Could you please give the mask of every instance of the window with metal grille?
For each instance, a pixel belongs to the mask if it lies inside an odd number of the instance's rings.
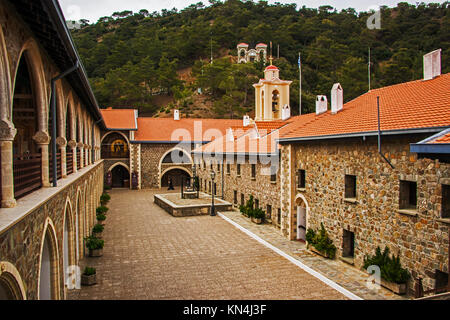
[[[345,198],[350,198],[348,199],[355,198],[356,198],[356,187],[357,189],[356,180],[356,176],[354,175],[345,175]]]
[[[417,183],[415,182],[409,181],[405,181],[401,180],[400,183],[400,187],[399,208],[402,209],[411,210],[415,210],[417,207]]]
[[[302,189],[306,187],[306,174],[305,170],[299,169],[297,172],[297,188],[302,188]]]
[[[442,185],[442,212],[441,217],[444,218],[450,218],[450,185]]]

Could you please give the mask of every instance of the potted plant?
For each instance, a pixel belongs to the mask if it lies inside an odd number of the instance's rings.
[[[105,206],[102,205],[102,206],[97,207],[96,209],[96,213],[99,214],[106,214],[109,209]]]
[[[399,256],[395,257],[394,255],[390,256],[389,253],[389,249],[387,245],[382,253],[380,247],[377,247],[376,251],[374,256],[368,256],[364,258],[364,269],[366,269],[370,266],[378,266],[380,269],[381,285],[397,294],[405,294],[407,290],[407,283],[410,278],[410,274],[407,270],[402,267]]]
[[[102,233],[104,229],[104,225],[100,224],[96,224],[93,228],[92,231],[92,235],[97,238],[100,239],[102,239]]]
[[[316,253],[324,257],[331,259],[335,259],[336,248],[329,237],[324,227],[323,223],[321,223],[321,230],[318,232],[316,232],[311,228],[307,230],[306,236],[307,244],[308,242],[307,248]]]
[[[253,213],[254,201],[254,199],[252,195],[250,195],[250,197],[248,201],[247,201],[245,205],[241,205],[240,208],[241,213],[245,216],[251,218]]]
[[[104,206],[109,202],[111,198],[109,194],[105,193],[101,195],[100,198],[101,205]]]
[[[86,239],[86,245],[89,250],[89,256],[92,257],[101,257],[103,254],[104,240],[96,238],[96,237],[91,236],[87,238]]]
[[[260,208],[256,208],[258,209],[254,209],[252,213],[252,221],[257,224],[261,224],[264,220],[265,216],[265,212]]]
[[[98,224],[103,225],[105,224],[106,216],[107,215],[102,214],[98,214],[96,215]]]
[[[96,269],[91,267],[85,267],[83,274],[81,276],[81,284],[85,286],[91,286],[96,284]]]

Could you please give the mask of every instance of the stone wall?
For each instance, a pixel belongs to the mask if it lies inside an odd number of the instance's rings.
[[[217,167],[217,160],[213,160],[213,169],[216,173],[215,181],[217,190],[216,193],[218,197],[222,197],[222,176],[223,178],[223,190],[224,200],[232,203],[237,208],[241,203],[241,194],[244,194],[244,199],[245,203],[249,199],[250,195],[259,200],[259,207],[263,209],[267,215],[267,207],[269,204],[272,208],[272,213],[269,221],[278,226],[278,210],[280,207],[280,175],[278,169],[276,182],[271,182],[271,177],[268,173],[270,169],[270,164],[262,164],[259,160],[256,164],[256,175],[254,179],[251,176],[252,165],[247,157],[241,164],[241,175],[237,176],[237,160],[232,161],[230,165],[230,174],[227,173],[227,165]],[[201,190],[205,192],[209,193],[209,182],[212,180],[210,175],[211,169],[209,159],[205,159],[206,165],[197,166],[198,175],[201,180]],[[234,201],[234,191],[237,191],[237,205]],[[205,181],[207,186],[205,189]]]
[[[170,150],[178,146],[175,144],[165,144],[154,143],[150,144],[141,144],[140,151],[140,160],[141,176],[140,174],[141,184],[142,188],[146,189],[151,188],[159,188],[160,184],[161,174],[162,174],[160,164],[162,157]],[[192,164],[186,165],[187,164],[179,165],[173,164],[173,168],[184,168],[191,172]],[[168,169],[165,163],[165,169]]]
[[[23,215],[22,219],[8,227],[0,229],[0,261],[7,261],[15,266],[21,277],[28,299],[37,299],[39,289],[38,284],[44,229],[47,221],[51,221],[55,229],[57,246],[59,257],[57,263],[59,271],[57,275],[59,286],[59,298],[64,299],[63,252],[63,236],[66,211],[71,220],[70,225],[74,226],[77,218],[82,217],[80,228],[79,239],[70,239],[74,242],[83,243],[82,236],[87,236],[95,222],[95,209],[99,204],[99,199],[103,189],[103,162],[98,162],[88,167],[88,171],[71,175],[69,179],[76,179],[71,183],[63,187],[59,191],[49,198],[42,204]],[[19,201],[17,207],[12,209],[0,209],[0,216],[10,215],[11,210],[17,212],[21,210],[21,203],[28,198],[45,193],[53,188],[48,188],[39,190]],[[75,237],[75,233],[72,229],[71,235]],[[77,256],[74,261],[78,261]]]
[[[388,246],[395,255],[399,254],[403,266],[410,270],[413,278],[422,277],[425,290],[434,288],[434,275],[436,269],[448,273],[448,243],[449,221],[440,219],[442,184],[450,184],[450,165],[427,159],[417,159],[416,155],[409,152],[409,144],[425,139],[425,135],[383,137],[382,150],[395,168],[391,168],[378,154],[376,138],[359,139],[301,143],[282,146],[282,173],[283,177],[282,195],[292,188],[291,197],[283,197],[283,212],[289,213],[289,219],[282,231],[292,239],[296,238],[296,205],[305,200],[298,200],[293,205],[294,199],[301,197],[307,201],[307,228],[318,229],[322,222],[337,248],[337,256],[342,257],[343,239],[343,229],[354,232],[355,236],[354,266],[362,268],[364,255],[374,254],[376,248]],[[413,181],[417,183],[417,211],[399,211],[399,190],[400,180]],[[355,175],[357,180],[356,200],[344,199],[346,174]],[[299,169],[306,169],[306,189],[297,190],[295,172]],[[292,150],[292,159],[287,151],[290,146]],[[412,280],[409,284],[410,289],[414,288]]]

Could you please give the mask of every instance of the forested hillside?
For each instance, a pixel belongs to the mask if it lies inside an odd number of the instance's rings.
[[[199,98],[209,102],[213,115],[217,117],[238,117],[253,109],[254,95],[252,84],[262,77],[263,63],[235,64],[232,56],[237,56],[236,45],[241,42],[249,43],[251,48],[258,42],[273,43],[275,56],[280,45],[280,58],[273,61],[281,69],[281,78],[294,81],[291,87],[291,106],[295,114],[298,109],[298,52],[302,54],[303,82],[302,102],[304,111],[314,111],[314,97],[318,94],[328,94],[334,82],[340,82],[344,89],[344,98],[346,102],[368,90],[368,47],[372,50],[372,88],[418,79],[422,78],[422,54],[442,47],[442,69],[444,73],[450,71],[450,3],[410,5],[402,2],[395,8],[382,7],[381,30],[368,30],[366,23],[372,12],[357,12],[350,8],[339,12],[329,6],[312,9],[304,7],[296,9],[296,4],[278,4],[270,5],[265,1],[254,2],[250,1],[229,0],[224,2],[211,0],[206,4],[198,3],[179,11],[175,9],[151,13],[144,9],[137,13],[129,11],[117,12],[110,17],[104,17],[94,24],[85,23],[81,29],[73,31],[73,36],[91,81],[92,87],[101,106],[133,106],[148,115],[169,113],[171,108],[178,106],[186,115],[194,112]],[[163,106],[157,104],[157,97],[163,95],[173,97],[173,102]],[[193,68],[188,81],[181,80],[178,70]],[[210,64],[211,44],[215,62]],[[200,97],[198,88],[202,88]]]

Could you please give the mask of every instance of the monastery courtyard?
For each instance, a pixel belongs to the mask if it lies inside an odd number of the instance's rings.
[[[85,258],[81,264],[97,268],[97,284],[93,286],[71,291],[68,298],[86,300],[107,299],[245,299],[349,299],[341,293],[251,237],[220,216],[204,216],[175,218],[153,203],[154,193],[167,193],[167,191],[151,190],[133,191],[122,189],[110,191],[111,196],[104,234],[105,244],[103,256],[99,258]],[[377,292],[370,291],[364,287],[364,278],[359,271],[349,267],[340,270],[323,259],[307,253],[302,262],[312,266],[316,263],[321,272],[334,281],[339,279],[340,275],[345,286],[355,294],[365,299],[396,299],[395,295],[381,289]],[[286,252],[306,252],[303,244],[286,240],[278,236],[272,226],[252,226],[248,223],[247,229],[256,228],[255,232]],[[247,223],[238,213],[227,212],[226,217],[243,225]]]

